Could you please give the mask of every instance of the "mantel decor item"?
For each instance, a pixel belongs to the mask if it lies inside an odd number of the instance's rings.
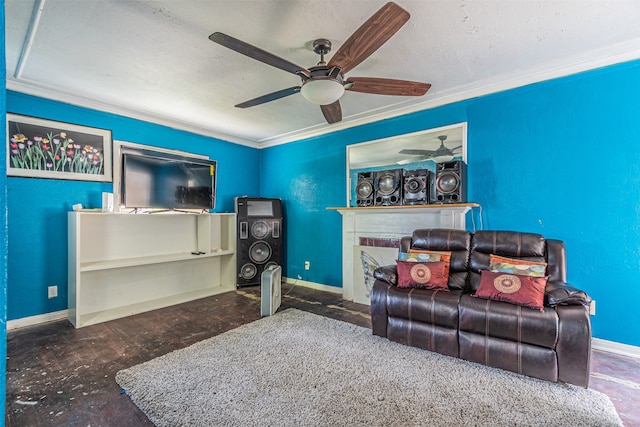
[[[7,175],[11,176],[112,182],[112,138],[110,130],[94,128],[7,113]]]

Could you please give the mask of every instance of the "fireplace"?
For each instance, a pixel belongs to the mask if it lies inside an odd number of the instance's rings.
[[[399,239],[405,236],[410,236],[413,230],[421,228],[443,228],[466,229],[466,214],[474,207],[480,207],[476,203],[461,204],[354,208],[328,208],[338,211],[342,216],[343,295],[343,299],[369,305],[369,292],[373,282],[372,273],[376,266],[393,264],[397,256]]]

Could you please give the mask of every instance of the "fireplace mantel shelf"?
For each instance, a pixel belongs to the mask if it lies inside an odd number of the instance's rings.
[[[459,208],[469,208],[480,207],[480,205],[476,203],[462,203],[458,204],[441,204],[419,205],[382,206],[362,207],[329,207],[325,209],[329,210],[359,212],[365,213],[397,211],[406,210],[435,210]]]
[[[365,304],[369,304],[369,293],[371,283],[367,283],[367,278],[363,276],[360,255],[356,256],[359,252],[361,238],[386,239],[399,239],[405,236],[410,236],[413,230],[421,228],[442,228],[465,229],[465,215],[474,208],[479,208],[481,204],[473,203],[461,203],[459,204],[446,204],[358,207],[332,207],[326,209],[339,212],[342,217],[343,292],[343,298],[347,300]],[[393,253],[396,249],[386,249]]]

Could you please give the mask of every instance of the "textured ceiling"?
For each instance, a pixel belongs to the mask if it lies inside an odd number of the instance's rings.
[[[376,0],[168,0],[164,1],[102,0],[6,0],[6,44],[7,88],[163,124],[252,146],[266,146],[311,136],[517,86],[640,57],[640,2],[636,0],[564,1],[460,1],[398,0],[399,4],[412,14],[408,23],[374,54],[346,75],[350,77],[381,77],[430,82],[433,88],[423,97],[397,97],[347,92],[341,99],[344,121],[329,126],[318,108],[298,94],[247,109],[234,108],[234,104],[301,83],[298,77],[246,57],[207,40],[212,32],[221,31],[307,68],[316,64],[320,58],[309,47],[315,38],[329,38],[336,49],[385,2]]]

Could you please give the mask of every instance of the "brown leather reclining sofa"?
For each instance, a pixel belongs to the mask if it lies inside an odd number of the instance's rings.
[[[404,344],[554,382],[566,382],[587,388],[589,383],[591,343],[591,328],[589,314],[590,297],[586,293],[567,284],[566,277],[565,245],[562,241],[547,239],[537,234],[506,231],[477,231],[473,233],[460,230],[438,229],[414,230],[412,237],[401,238],[400,253],[415,249],[451,252],[450,271],[447,284],[450,291],[397,287],[396,265],[377,268],[374,274],[376,278],[371,294],[371,310],[373,334]],[[480,270],[488,270],[490,254],[530,261],[543,261],[547,263],[546,273],[549,277],[546,285],[543,312],[506,302],[480,298],[473,296],[480,282]]]

